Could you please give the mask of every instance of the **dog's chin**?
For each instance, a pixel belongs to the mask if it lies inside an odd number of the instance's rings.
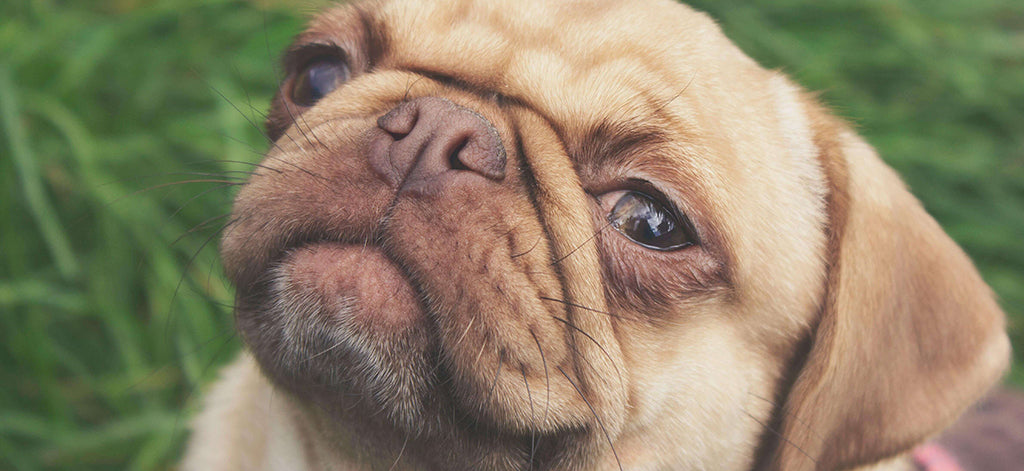
[[[263,281],[248,290],[240,290],[238,322],[246,341],[268,375],[299,398],[344,415],[365,413],[398,427],[419,432],[432,424],[423,418],[432,385],[437,384],[436,345],[428,319],[416,292],[402,271],[379,248],[322,241],[291,250],[267,271]]]

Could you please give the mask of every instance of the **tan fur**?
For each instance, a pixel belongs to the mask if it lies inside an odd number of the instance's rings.
[[[254,358],[244,354],[213,389],[196,424],[183,469],[295,470],[300,469],[361,469],[899,470],[908,464],[899,456],[948,425],[1004,372],[1009,350],[1001,312],[970,262],[867,145],[780,74],[762,69],[730,43],[707,16],[669,1],[431,1],[393,0],[338,7],[323,13],[298,40],[267,124],[276,144],[239,197],[221,248],[228,273],[239,286],[239,324]],[[397,105],[421,97],[440,97],[480,114],[494,126],[508,154],[507,174],[496,184],[447,187],[432,197],[396,192],[371,171],[365,157],[376,120]],[[667,253],[643,249],[606,226],[611,196],[639,179],[663,193],[697,226],[699,245]],[[288,99],[304,44],[334,44],[344,50],[353,78],[311,108],[299,107]],[[359,281],[359,265],[405,276],[410,282],[374,277],[377,291],[394,290],[388,315],[367,315],[369,300],[325,296]],[[309,277],[317,255],[333,250],[366,262],[332,268],[330,280]]]

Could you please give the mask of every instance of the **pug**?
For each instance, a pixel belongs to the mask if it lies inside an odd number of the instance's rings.
[[[284,55],[284,78],[266,121],[273,147],[238,196],[221,248],[225,270],[237,288],[235,316],[247,349],[209,392],[183,461],[185,470],[905,470],[907,451],[946,427],[1002,376],[1010,350],[1002,312],[969,260],[864,140],[783,75],[761,67],[728,41],[710,17],[672,1],[386,0],[338,6],[318,15]]]

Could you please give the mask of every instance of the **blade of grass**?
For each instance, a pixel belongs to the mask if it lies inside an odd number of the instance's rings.
[[[24,451],[24,450],[17,446],[12,444],[0,434],[0,469],[12,469],[18,471],[31,471],[38,468],[32,465],[32,461]]]
[[[10,71],[5,64],[0,63],[0,122],[8,137],[11,155],[14,161],[27,203],[59,271],[64,279],[69,280],[76,279],[80,271],[80,267],[73,253],[66,233],[57,218],[55,209],[46,194],[43,183],[20,116],[16,94]]]
[[[138,416],[123,417],[99,427],[93,427],[63,432],[58,435],[51,443],[52,449],[46,451],[55,455],[55,461],[60,462],[74,463],[78,461],[79,457],[94,453],[154,434],[162,434],[174,429],[176,421],[176,414],[170,413],[152,413]]]
[[[61,312],[76,314],[84,313],[88,308],[88,304],[85,298],[79,293],[75,292],[67,287],[34,279],[13,281],[0,280],[0,308],[7,312],[16,307],[33,305],[37,306],[52,307]]]

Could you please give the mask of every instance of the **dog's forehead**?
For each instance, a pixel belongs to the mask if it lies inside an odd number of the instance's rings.
[[[402,70],[433,77],[446,77],[479,90],[497,93],[530,108],[555,126],[572,158],[585,165],[596,164],[589,156],[618,156],[603,151],[642,141],[645,135],[668,134],[676,148],[636,160],[633,164],[651,163],[656,168],[670,162],[674,181],[723,180],[702,182],[706,200],[721,200],[732,195],[718,194],[734,172],[757,172],[745,166],[771,152],[763,143],[751,149],[735,148],[736,143],[759,141],[774,133],[774,117],[764,111],[767,73],[729,41],[710,17],[671,0],[550,1],[546,0],[493,1],[489,0],[436,1],[384,0],[344,5],[316,17],[303,37],[313,40],[324,36],[362,50],[373,71]],[[582,145],[596,145],[595,134],[606,140],[597,151],[584,151]],[[759,136],[747,140],[743,133]]]
[[[326,34],[338,34],[339,29],[361,28],[374,31],[360,35],[380,44],[362,46],[383,50],[373,66],[447,76],[478,88],[493,91],[527,104],[555,123],[586,126],[609,121],[631,121],[665,109],[659,105],[673,101],[708,98],[701,84],[738,67],[747,68],[755,65],[727,41],[710,18],[676,2],[656,0],[630,1],[562,1],[528,0],[506,1],[467,0],[455,2],[388,0],[338,8],[316,19],[309,30]],[[690,88],[687,98],[678,99],[684,88]],[[692,80],[699,74],[703,80]]]

